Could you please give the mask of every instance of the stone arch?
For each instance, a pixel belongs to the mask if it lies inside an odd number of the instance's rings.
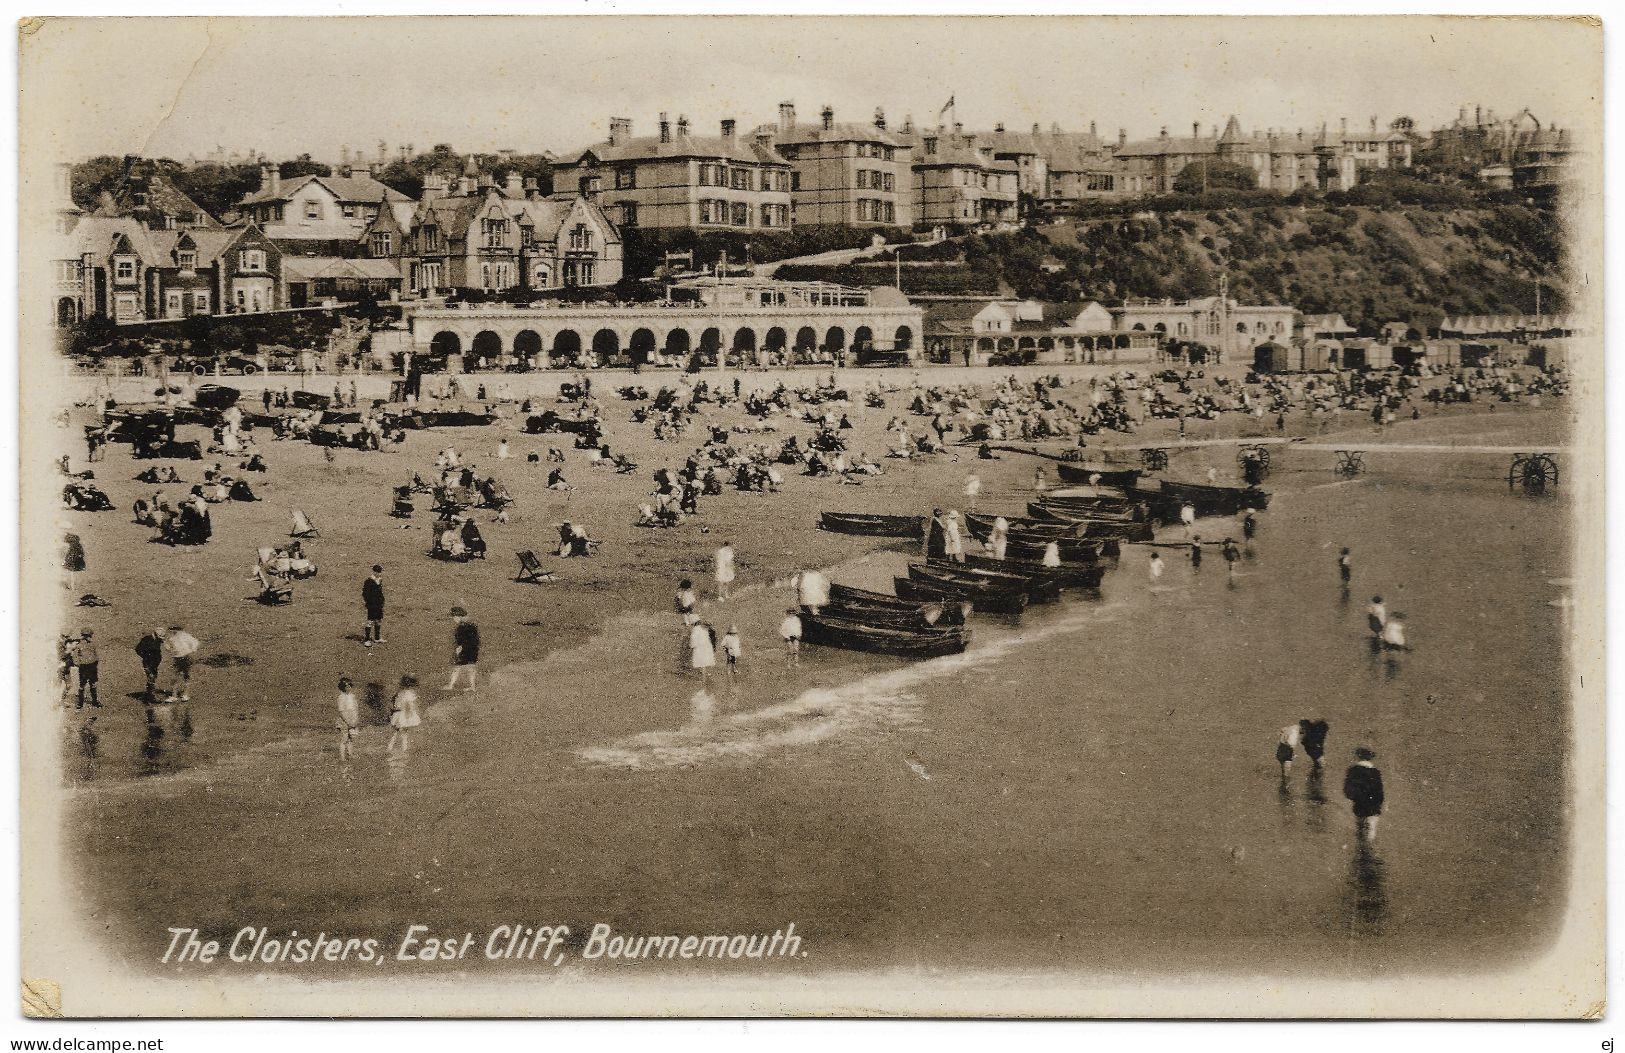
[[[443,330],[436,333],[431,341],[430,352],[437,356],[445,356],[462,353],[462,339],[454,332],[447,330]]]
[[[582,348],[581,335],[572,329],[564,329],[555,334],[550,356],[556,362],[572,362],[579,359]]]
[[[685,329],[677,328],[668,331],[664,344],[664,355],[671,357],[687,358],[691,351],[692,343],[691,334]]]
[[[991,352],[996,350],[996,345],[994,340],[989,337],[981,337],[977,343],[977,350],[984,352]]]
[[[702,332],[697,350],[708,361],[716,361],[721,352],[722,342],[722,335],[720,329],[716,327],[708,327]]]
[[[797,352],[809,353],[817,348],[817,335],[815,329],[810,326],[803,326],[798,330],[794,347]]]
[[[731,351],[741,364],[755,364],[758,344],[756,332],[748,327],[742,327],[734,332],[731,342],[732,346]]]
[[[765,335],[763,345],[764,350],[775,352],[781,352],[786,348],[788,339],[786,330],[782,327],[775,326],[768,329]]]
[[[1115,346],[1118,349],[1128,349],[1131,345],[1131,338],[1127,335],[1118,336]]]
[[[852,347],[855,352],[864,353],[872,351],[874,347],[874,337],[873,330],[868,326],[860,326],[853,332]]]
[[[911,351],[913,347],[913,329],[906,325],[899,325],[894,335],[894,350],[901,352]]]
[[[839,326],[831,326],[826,333],[824,347],[826,351],[834,352],[843,349],[846,345],[846,334],[843,328]]]
[[[1009,337],[999,338],[998,345],[999,351],[1007,351],[1014,350],[1016,345],[1014,339]]]
[[[630,357],[634,364],[646,364],[652,360],[656,351],[656,345],[654,333],[649,328],[639,328],[632,333],[628,344]]]
[[[513,353],[518,357],[527,361],[541,354],[543,347],[540,335],[535,330],[525,329],[515,334],[513,341]]]
[[[1053,350],[1055,346],[1055,342],[1053,338],[1046,336],[1038,339],[1037,344],[1038,351],[1048,351]]]
[[[503,353],[502,338],[493,330],[483,330],[474,337],[471,346],[471,350],[476,359],[483,357],[496,358]]]
[[[599,364],[604,364],[620,355],[620,336],[614,329],[605,328],[597,331],[592,338],[592,352],[594,357]]]

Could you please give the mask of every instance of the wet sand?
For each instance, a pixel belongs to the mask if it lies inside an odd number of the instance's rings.
[[[419,433],[384,455],[340,451],[333,466],[308,444],[265,443],[272,470],[264,504],[216,506],[214,541],[198,551],[146,545],[123,511],[140,491],[124,446],[95,468],[121,511],[75,516],[92,562],[79,587],[113,600],[113,608],[75,611],[102,641],[106,711],[97,762],[74,756],[75,713],[63,717],[74,850],[84,854],[84,900],[130,962],[153,964],[173,924],[228,937],[245,923],[396,937],[409,921],[460,933],[518,921],[658,933],[768,931],[793,921],[814,953],[790,968],[1055,969],[1126,973],[1209,968],[1371,970],[1501,964],[1541,943],[1562,901],[1565,707],[1559,582],[1569,575],[1562,501],[1508,496],[1502,456],[1372,454],[1366,477],[1335,477],[1330,453],[1278,453],[1259,541],[1231,584],[1217,557],[1193,574],[1173,552],[1163,583],[1151,590],[1141,550],[1130,546],[1100,595],[1032,609],[1019,623],[978,617],[967,654],[916,665],[808,647],[799,670],[786,669],[773,632],[796,567],[830,566],[837,581],[880,584],[906,557],[886,542],[817,532],[816,510],[925,511],[957,500],[967,470],[983,476],[982,507],[1018,511],[1030,494],[1033,457],[935,459],[853,487],[793,475],[779,496],[726,494],[677,531],[642,531],[627,524],[655,466],[679,466],[699,437],[659,445],[612,400],[608,441],[640,462],[631,478],[588,468],[572,449],[565,471],[582,490],[565,498],[541,488],[548,465],[522,461],[562,437],[513,437],[514,461],[496,463],[494,430]],[[513,523],[482,523],[493,559],[462,566],[428,560],[425,513],[403,532],[387,514],[389,488],[450,442],[499,475],[521,502]],[[151,776],[139,751],[139,671],[127,647],[150,619],[184,618],[217,662],[197,672],[197,739],[168,749]],[[719,632],[737,621],[747,652],[736,688],[683,671],[671,592],[684,573],[709,590],[709,553],[724,534],[736,543],[742,571],[733,601],[706,609]],[[388,685],[405,670],[423,675],[429,706],[407,754],[386,756],[381,714],[347,767],[334,754],[332,686],[340,674]],[[1393,425],[1384,441],[1559,444],[1567,406],[1463,408]],[[323,527],[311,553],[323,569],[287,608],[247,602],[253,548],[283,537],[295,503]],[[1392,802],[1374,853],[1356,846],[1339,779],[1358,742],[1377,748]],[[453,601],[467,604],[483,628],[492,676],[475,696],[441,697]],[[560,578],[543,586],[512,583],[514,548],[544,548],[561,518],[584,522],[606,543],[595,560],[546,560]],[[1332,721],[1328,772],[1317,791],[1300,765],[1283,789],[1272,756],[1278,727],[1304,715]],[[1367,653],[1362,608],[1368,583],[1410,616],[1415,651],[1391,663]],[[359,586],[372,561],[389,567],[388,644],[360,648]],[[1178,475],[1196,480],[1207,462],[1234,476],[1233,450],[1178,454]],[[1310,431],[1370,448],[1375,432],[1348,414]],[[887,410],[852,411],[861,448],[880,454]],[[1340,596],[1333,561],[1339,544],[1355,548],[1355,595]],[[1232,417],[1192,426],[1191,438],[1274,425]]]

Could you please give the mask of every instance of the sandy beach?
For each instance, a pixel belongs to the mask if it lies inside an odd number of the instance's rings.
[[[1569,405],[1429,407],[1379,433],[1360,415],[1288,416],[1287,434],[1369,450],[1367,475],[1336,476],[1332,452],[1277,449],[1261,536],[1232,581],[1216,558],[1194,573],[1171,551],[1168,580],[1152,589],[1141,549],[1129,545],[1098,596],[1072,596],[1013,621],[978,617],[967,653],[920,664],[809,647],[798,670],[785,667],[774,629],[797,569],[827,567],[835,580],[881,588],[907,562],[907,544],[818,531],[819,510],[919,513],[959,506],[967,472],[981,476],[980,508],[1017,513],[1032,496],[1036,458],[1008,452],[989,462],[965,447],[915,464],[884,458],[886,419],[905,410],[899,391],[879,410],[852,403],[851,450],[872,452],[887,471],[859,486],[791,474],[781,495],[723,493],[676,530],[632,526],[656,467],[678,467],[704,435],[658,443],[611,389],[632,381],[654,391],[674,374],[593,374],[612,447],[640,464],[631,476],[589,466],[563,435],[521,435],[515,427],[423,430],[379,454],[260,439],[271,472],[253,480],[263,502],[214,506],[214,540],[198,549],[160,546],[128,519],[141,467],[120,444],[93,468],[115,511],[63,514],[84,539],[90,566],[73,587],[112,604],[70,612],[101,643],[103,698],[96,758],[81,749],[82,711],[60,711],[71,835],[88,915],[117,932],[110,949],[132,963],[155,962],[171,924],[229,937],[245,924],[394,935],[404,917],[459,934],[518,919],[646,932],[758,931],[794,922],[816,952],[792,968],[909,966],[960,940],[970,966],[1123,971],[1325,962],[1357,970],[1503,958],[1539,945],[1561,899],[1563,696],[1559,581],[1568,577],[1561,499],[1508,496],[1504,454],[1381,454],[1381,444],[1563,445]],[[428,499],[406,523],[388,516],[390,491],[451,444],[518,499],[509,523],[478,512],[490,559],[458,565],[430,560]],[[192,690],[196,735],[145,755],[135,639],[146,628],[180,622],[204,643]],[[406,753],[385,754],[385,714],[369,707],[355,762],[337,760],[333,697],[341,675],[386,696],[404,672],[423,678],[426,718]],[[738,626],[747,648],[739,682],[704,689],[682,659],[672,595],[680,577],[694,578],[708,622]],[[1400,800],[1375,859],[1356,850],[1338,780],[1356,739],[1375,742]],[[320,569],[285,607],[261,606],[247,577],[257,547],[285,541],[294,507],[322,530],[306,548]],[[1334,724],[1324,785],[1277,786],[1271,750],[1280,724],[1322,714]],[[1396,662],[1367,654],[1360,613],[1367,585],[1401,593],[1420,644]],[[485,637],[479,692],[445,696],[453,604],[467,607]],[[360,585],[373,562],[386,566],[386,644],[363,648]],[[1177,453],[1171,478],[1236,480],[1233,446]],[[1229,415],[1190,424],[1188,439],[1277,434],[1274,420]],[[561,520],[584,524],[603,543],[594,559],[552,557]],[[724,539],[737,548],[740,577],[727,604],[714,600],[710,555]],[[569,375],[475,378],[529,397],[550,396]],[[851,370],[837,381],[857,396],[868,386],[907,388],[913,373]],[[524,457],[564,448],[571,494],[546,490],[547,465]],[[556,579],[515,583],[517,549],[536,549]],[[1464,546],[1437,524],[1479,522],[1490,507],[1505,519]],[[740,374],[746,389],[812,383],[822,372]],[[1337,596],[1336,545],[1356,549],[1355,593]],[[1109,367],[1016,370],[1063,375],[1069,399]],[[1176,425],[1165,420],[1091,445],[1171,439]],[[811,432],[796,412],[748,442]],[[1474,903],[1499,902],[1494,929],[1473,927]],[[79,410],[61,446],[82,464]],[[965,370],[921,371],[924,384],[959,384]],[[733,406],[706,415],[725,428],[748,420]],[[192,483],[215,458],[178,464]],[[1216,539],[1237,530],[1230,520],[1200,526]],[[1012,371],[969,371],[982,386]]]

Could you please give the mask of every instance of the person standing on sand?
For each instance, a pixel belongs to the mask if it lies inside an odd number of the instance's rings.
[[[341,761],[347,762],[353,758],[353,741],[359,734],[361,724],[358,703],[353,687],[353,683],[348,677],[339,679],[337,702],[338,717],[336,727],[339,734],[339,754]]]
[[[1375,841],[1377,824],[1383,810],[1385,795],[1381,771],[1374,766],[1375,752],[1364,746],[1355,749],[1356,763],[1347,769],[1343,789],[1344,796],[1349,799],[1356,822],[1357,835],[1366,841]]]
[[[419,681],[413,675],[402,675],[398,690],[391,701],[390,716],[391,736],[386,748],[386,753],[393,753],[398,749],[403,755],[409,748],[409,731],[421,725],[418,692]]]
[[[696,621],[689,629],[690,667],[701,672],[702,685],[708,687],[710,671],[715,666],[715,639],[714,630],[703,621]]]
[[[1406,640],[1404,614],[1400,612],[1396,612],[1385,620],[1381,633],[1382,646],[1387,650],[1394,651],[1409,650]]]
[[[780,625],[780,636],[784,640],[788,667],[797,667],[799,663],[799,644],[802,633],[802,623],[797,609],[793,607],[786,610],[786,614]]]
[[[1280,766],[1280,776],[1283,783],[1289,778],[1291,768],[1300,739],[1300,728],[1298,724],[1289,724],[1281,729],[1280,737],[1276,749],[1276,758]]]
[[[1189,544],[1189,554],[1191,565],[1193,570],[1199,570],[1202,562],[1201,540],[1199,536],[1193,536]]]
[[[385,601],[383,586],[383,566],[374,564],[371,575],[363,582],[362,593],[366,619],[364,630],[364,646],[371,647],[373,643],[381,643],[385,642],[381,634],[382,622],[384,617]]]
[[[982,484],[979,475],[973,472],[968,475],[965,482],[963,492],[969,507],[973,512],[976,508]]]
[[[1312,761],[1313,769],[1318,770],[1322,768],[1326,740],[1329,733],[1329,723],[1322,719],[1306,719],[1300,719],[1298,724],[1300,738],[1305,753]]]
[[[1240,559],[1240,551],[1233,539],[1226,537],[1222,547],[1222,553],[1227,565],[1227,571],[1230,578],[1234,578],[1236,562]]]
[[[87,628],[82,631],[78,640],[69,647],[74,665],[78,673],[77,696],[76,708],[82,708],[88,692],[90,705],[94,708],[101,708],[99,697],[99,654],[93,642],[93,630]]]
[[[1165,567],[1159,553],[1152,550],[1148,564],[1148,571],[1150,579],[1153,584],[1157,583],[1162,577]]]
[[[1188,538],[1194,525],[1196,518],[1196,510],[1193,504],[1186,502],[1181,505],[1180,512],[1180,518]]]
[[[172,679],[169,693],[171,701],[189,702],[189,684],[193,659],[200,646],[200,642],[179,625],[172,625],[163,636],[162,653],[170,658],[172,666]]]
[[[817,614],[821,608],[829,603],[829,581],[819,570],[807,570],[798,574],[793,580],[799,604],[809,609],[812,613]]]
[[[945,555],[954,562],[962,564],[965,560],[963,542],[959,528],[959,516],[956,511],[950,510],[943,514],[944,546]]]
[[[462,678],[462,674],[466,669],[468,684],[463,690],[467,692],[475,692],[477,684],[477,665],[480,655],[480,636],[478,628],[468,617],[468,612],[462,606],[453,606],[449,612],[455,623],[453,635],[454,650],[451,676],[443,690],[452,691]]]
[[[730,599],[730,587],[735,577],[735,553],[730,541],[725,540],[715,553],[715,577],[717,584],[717,596],[720,602]]]
[[[721,645],[726,664],[727,675],[730,687],[734,686],[737,674],[737,667],[742,654],[742,642],[736,625],[731,625],[722,639]]]
[[[1253,509],[1248,509],[1245,513],[1242,520],[1242,529],[1244,542],[1250,546],[1256,535],[1257,529],[1257,520]]]
[[[1387,611],[1381,596],[1374,596],[1366,609],[1369,630],[1374,637],[1380,637],[1388,619]]]
[[[156,684],[164,655],[163,646],[164,629],[158,626],[138,639],[134,649],[142,666],[145,676],[145,699],[149,704],[154,700]]]
[[[681,579],[675,598],[675,604],[677,612],[683,619],[685,627],[691,626],[698,620],[697,609],[698,602],[691,579]]]
[[[1352,562],[1349,548],[1345,547],[1340,550],[1337,563],[1340,580],[1342,587],[1345,591],[1350,587],[1352,575]]]

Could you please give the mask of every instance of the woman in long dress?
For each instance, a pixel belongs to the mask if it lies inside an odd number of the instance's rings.
[[[406,675],[401,678],[400,687],[391,702],[390,721],[392,733],[385,751],[392,753],[398,748],[403,755],[409,749],[409,731],[421,724],[417,689],[418,681],[414,676]]]
[[[815,614],[824,606],[829,604],[829,580],[817,570],[806,570],[797,576],[797,592],[800,605],[808,608]]]
[[[730,541],[725,541],[715,554],[715,577],[717,584],[717,595],[719,600],[729,600],[731,582],[735,579],[735,553]]]
[[[964,562],[964,553],[962,537],[959,530],[958,513],[954,511],[950,511],[945,514],[943,522],[944,534],[944,548],[946,556],[955,562]]]
[[[710,626],[702,621],[697,621],[689,629],[690,667],[700,671],[703,683],[708,685],[710,669],[715,666],[715,646],[714,633]]]
[[[1005,560],[1007,550],[1009,525],[1006,518],[998,515],[995,519],[989,542],[989,548],[994,559]]]

